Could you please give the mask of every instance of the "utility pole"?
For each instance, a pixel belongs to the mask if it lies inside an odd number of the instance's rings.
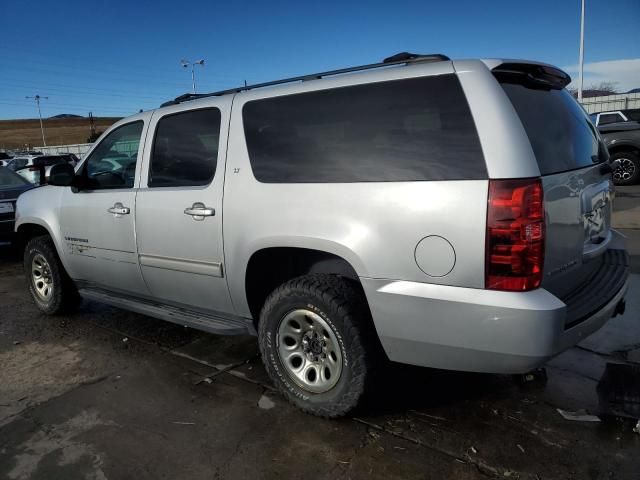
[[[96,131],[94,119],[92,112],[89,112],[90,136],[89,138],[94,139],[95,137]]]
[[[36,95],[32,97],[31,96],[27,96],[24,98],[29,99],[35,99],[37,105],[39,116],[41,130],[43,142],[43,146],[46,147],[46,142],[43,124],[40,105],[40,100],[43,99],[48,99],[48,97],[41,97],[40,95]]]
[[[195,72],[194,70],[196,65],[204,66],[205,61],[202,59],[198,61],[194,62],[191,62],[185,59],[181,59],[181,65],[185,68],[191,67],[192,85],[192,91],[194,95],[196,93],[196,89]]]
[[[579,78],[578,97],[578,101],[582,102],[583,97],[584,63],[584,33],[585,11],[585,0],[581,0],[581,17],[580,38],[579,61]]]

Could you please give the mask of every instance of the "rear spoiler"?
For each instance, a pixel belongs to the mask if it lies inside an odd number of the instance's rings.
[[[492,72],[497,79],[502,82],[523,84],[531,88],[550,89],[555,89],[559,90],[565,87],[571,82],[571,78],[567,73],[560,69],[548,65],[531,63],[512,63],[502,63],[492,69]]]

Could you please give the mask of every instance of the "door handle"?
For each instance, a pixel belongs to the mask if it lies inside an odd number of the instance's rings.
[[[107,211],[115,215],[125,215],[130,213],[130,208],[123,206],[123,204],[119,202],[116,202],[113,207],[109,208]]]
[[[207,216],[215,216],[215,209],[206,207],[203,203],[199,202],[195,202],[191,207],[185,209],[184,213],[193,217],[194,220],[198,221],[202,221]]]

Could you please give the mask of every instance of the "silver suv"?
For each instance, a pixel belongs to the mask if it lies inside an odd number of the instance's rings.
[[[451,60],[444,56],[399,54],[382,63],[317,74],[204,95],[184,95],[158,109],[120,120],[104,134],[74,172],[68,165],[54,166],[48,186],[27,192],[18,199],[16,229],[25,241],[24,263],[32,298],[43,312],[54,315],[76,305],[80,296],[216,334],[256,334],[268,374],[286,397],[303,410],[324,417],[338,417],[354,409],[369,390],[381,360],[465,371],[508,373],[527,372],[600,328],[609,318],[623,310],[630,269],[620,234],[610,228],[612,186],[607,154],[589,117],[564,88],[571,78],[557,68],[539,63],[509,60]]]

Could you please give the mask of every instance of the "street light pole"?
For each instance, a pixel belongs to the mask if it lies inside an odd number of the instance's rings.
[[[181,64],[184,68],[191,67],[192,85],[192,90],[195,95],[196,91],[195,70],[195,65],[199,65],[204,66],[205,61],[204,60],[204,59],[194,62],[187,61],[189,60],[181,59]]]
[[[579,61],[579,78],[578,97],[578,101],[582,102],[583,96],[584,64],[584,32],[585,10],[585,0],[581,0],[581,17],[580,38]]]
[[[40,95],[36,95],[32,97],[28,96],[24,97],[27,99],[35,99],[37,105],[39,116],[41,131],[43,142],[43,146],[46,147],[46,142],[43,124],[40,105],[40,100],[43,99],[48,99],[48,97],[41,97]]]

